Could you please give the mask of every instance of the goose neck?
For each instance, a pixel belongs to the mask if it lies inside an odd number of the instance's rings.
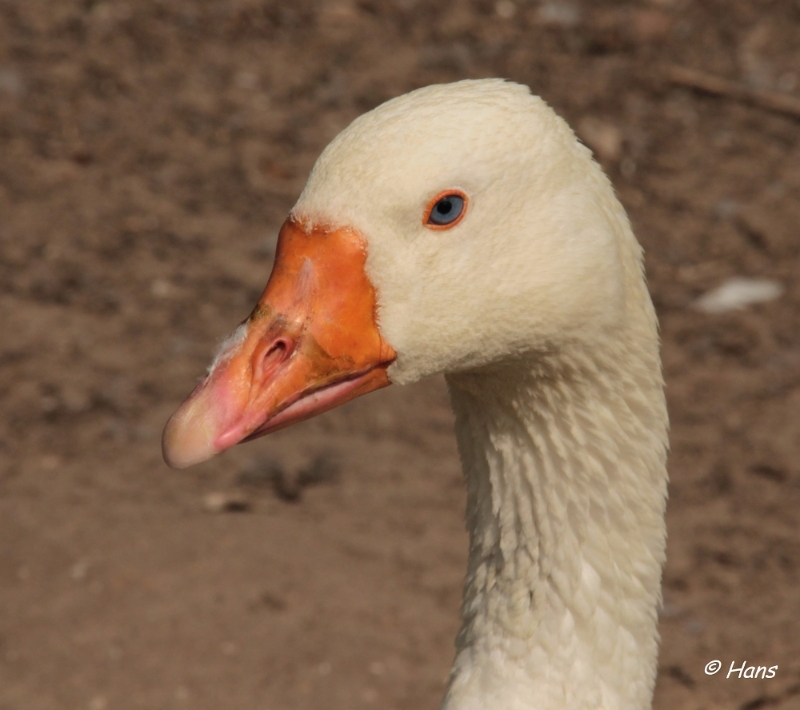
[[[656,348],[644,347],[621,358],[619,353],[538,356],[475,372],[448,376],[460,452],[467,480],[470,551],[456,661],[445,709],[494,708],[641,710],[650,706],[656,668],[657,641],[656,622],[665,539],[664,512],[666,493],[666,412]]]

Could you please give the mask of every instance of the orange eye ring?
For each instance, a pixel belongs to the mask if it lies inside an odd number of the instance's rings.
[[[429,229],[436,230],[443,230],[450,229],[460,223],[468,211],[469,203],[469,198],[462,190],[456,189],[448,189],[441,192],[431,199],[426,207],[423,218],[423,225]],[[449,197],[453,197],[457,198],[461,205],[460,213],[451,221],[446,223],[438,223],[432,220],[432,214],[439,203]]]

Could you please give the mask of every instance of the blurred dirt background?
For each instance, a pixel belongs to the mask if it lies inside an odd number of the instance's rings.
[[[466,549],[462,484],[443,381],[385,390],[185,472],[170,472],[160,459],[162,424],[203,372],[216,343],[248,313],[269,275],[275,235],[321,148],[358,114],[415,87],[467,77],[503,76],[525,83],[568,119],[610,173],[646,251],[649,280],[661,320],[672,430],[669,560],[665,574],[656,710],[787,710],[800,707],[800,283],[800,120],[723,96],[712,96],[668,81],[668,66],[690,67],[748,88],[800,98],[800,4],[795,0],[493,1],[353,0],[274,2],[267,0],[0,0],[0,679],[0,710],[269,710],[436,709],[452,657]],[[769,277],[786,289],[772,302],[712,316],[691,307],[699,296],[731,276]],[[727,679],[702,672],[711,659],[780,667],[774,680]]]

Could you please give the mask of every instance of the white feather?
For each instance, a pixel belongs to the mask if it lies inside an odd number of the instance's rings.
[[[752,304],[770,301],[779,297],[783,291],[783,286],[774,280],[736,277],[728,280],[716,288],[706,293],[695,302],[695,307],[704,312],[714,314],[741,309]]]

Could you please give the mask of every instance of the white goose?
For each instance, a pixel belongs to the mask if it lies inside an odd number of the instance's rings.
[[[458,444],[467,483],[470,550],[456,657],[443,707],[448,710],[640,710],[651,706],[657,659],[657,615],[665,540],[667,419],[660,366],[656,318],[643,278],[641,250],[607,178],[562,119],[524,87],[496,79],[427,87],[388,102],[353,122],[324,150],[280,235],[274,269],[259,305],[221,349],[206,378],[166,425],[163,444],[165,460],[179,468],[390,383],[407,384],[432,373],[445,372],[455,413]]]

